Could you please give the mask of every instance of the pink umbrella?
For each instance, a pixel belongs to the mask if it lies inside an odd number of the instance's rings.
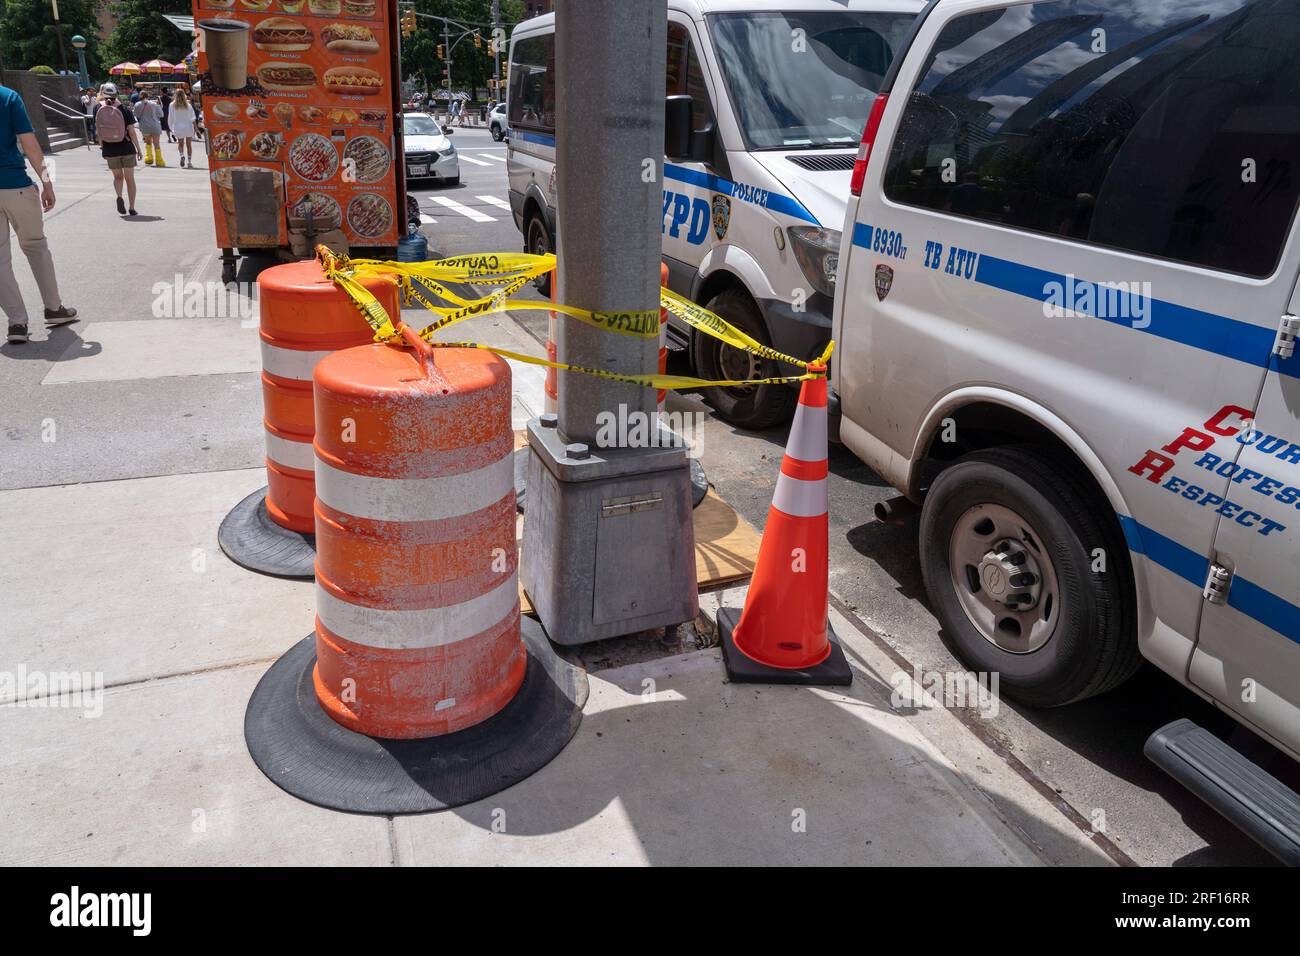
[[[189,72],[189,66],[185,63],[176,64],[172,69],[171,72],[175,74],[185,74]]]

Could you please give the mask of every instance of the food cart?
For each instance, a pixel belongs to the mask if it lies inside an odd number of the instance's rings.
[[[396,0],[237,0],[200,0],[194,0],[195,27],[199,35],[199,76],[212,187],[216,244],[222,250],[223,282],[234,281],[238,256],[254,250],[286,251],[295,258],[307,257],[318,242],[366,248],[374,256],[391,257],[405,229],[405,188],[400,139],[400,66],[395,37]]]

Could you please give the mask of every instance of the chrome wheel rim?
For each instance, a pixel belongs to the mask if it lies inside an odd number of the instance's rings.
[[[1040,534],[1029,522],[1005,505],[986,503],[971,508],[959,518],[952,531],[949,548],[949,570],[953,587],[968,619],[986,641],[1011,654],[1030,654],[1042,648],[1052,637],[1063,610],[1057,574]]]

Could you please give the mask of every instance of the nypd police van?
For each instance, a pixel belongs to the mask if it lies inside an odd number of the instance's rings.
[[[668,0],[666,158],[663,171],[663,253],[672,288],[785,354],[807,359],[821,352],[829,339],[842,222],[855,151],[875,93],[922,3],[908,0]],[[508,93],[510,202],[528,252],[545,253],[556,248],[554,14],[522,22],[512,34]],[[675,325],[669,329],[671,346],[688,349],[694,369],[704,378],[735,380],[771,377],[791,371]],[[797,392],[783,385],[749,385],[732,389],[712,389],[709,398],[724,419],[754,429],[773,424],[791,415]]]
[[[1300,759],[1300,360],[1294,343],[1300,326],[1300,99],[1300,0],[1191,0],[1174,4],[1107,0],[944,0],[928,5],[876,97],[862,140],[842,237],[834,311],[837,351],[832,374],[843,443],[912,501],[921,503],[919,552],[931,604],[954,651],[974,670],[1000,672],[1002,692],[1039,707],[1066,704],[1114,687],[1147,660],[1291,756]],[[1153,732],[1146,754],[1283,859],[1300,863],[1300,798],[1233,748],[1185,720]]]

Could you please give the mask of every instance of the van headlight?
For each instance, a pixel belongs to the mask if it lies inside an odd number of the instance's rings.
[[[842,235],[841,231],[813,226],[796,226],[787,228],[794,254],[805,276],[816,291],[830,297],[834,296],[838,257]]]

